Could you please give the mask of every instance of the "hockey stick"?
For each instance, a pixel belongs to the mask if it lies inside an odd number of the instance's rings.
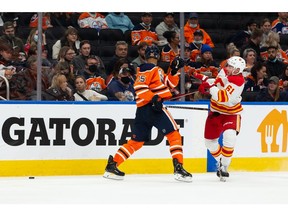
[[[166,100],[163,101],[170,101],[184,97],[190,95],[194,94],[198,91],[193,91],[195,92],[191,92],[183,94],[179,94],[173,97]]]
[[[171,108],[184,109],[199,110],[206,111],[210,110],[207,108],[193,107],[178,106],[176,106],[166,105],[167,108]]]

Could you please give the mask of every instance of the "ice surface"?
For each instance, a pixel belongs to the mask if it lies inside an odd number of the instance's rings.
[[[35,179],[29,179],[28,177],[0,178],[0,204],[5,206],[11,208],[10,204],[15,204],[26,208],[31,205],[34,207],[45,205],[48,211],[47,205],[64,207],[69,206],[69,210],[74,208],[72,206],[83,210],[82,206],[90,206],[92,211],[97,215],[97,211],[104,210],[108,208],[110,213],[114,210],[126,205],[123,215],[129,215],[129,209],[141,206],[141,212],[157,208],[168,209],[167,216],[175,210],[180,214],[180,209],[188,208],[189,212],[199,210],[208,213],[209,210],[206,205],[214,209],[223,206],[226,208],[237,206],[238,211],[244,210],[240,206],[255,206],[265,210],[261,215],[270,212],[265,209],[268,203],[272,212],[275,216],[275,211],[279,210],[279,205],[271,205],[274,204],[284,204],[286,213],[283,215],[287,215],[288,193],[288,172],[230,172],[230,178],[225,182],[220,182],[214,173],[197,173],[193,174],[193,183],[188,183],[175,181],[172,174],[168,175],[126,175],[123,181],[106,179],[101,176],[67,176],[45,177],[35,177]],[[182,207],[177,210],[178,204],[183,204],[187,207]],[[143,208],[143,205],[148,206],[154,206],[151,208]],[[75,209],[69,215],[78,211]],[[108,206],[117,206],[115,209]],[[21,215],[26,212],[21,210]],[[40,215],[44,215],[45,211]],[[121,212],[117,215],[122,215]]]

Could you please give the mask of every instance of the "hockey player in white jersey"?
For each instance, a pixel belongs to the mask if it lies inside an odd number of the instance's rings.
[[[201,78],[203,82],[199,87],[199,91],[203,93],[209,92],[211,94],[210,105],[210,111],[206,120],[204,134],[205,144],[208,149],[217,162],[217,175],[221,181],[225,181],[226,178],[229,177],[228,168],[230,164],[236,142],[236,137],[240,130],[241,113],[243,109],[241,103],[242,98],[241,96],[244,86],[245,81],[242,73],[246,65],[245,60],[237,55],[228,59],[226,67],[219,72],[219,74],[215,80],[210,80],[203,76],[196,75],[196,78]],[[223,132],[223,147],[218,143],[218,139]]]

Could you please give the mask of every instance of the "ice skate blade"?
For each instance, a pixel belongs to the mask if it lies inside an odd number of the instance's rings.
[[[226,182],[226,178],[222,176],[219,177],[219,178],[221,182]]]
[[[112,173],[106,171],[103,176],[105,178],[115,180],[124,180],[124,176],[119,176]]]
[[[178,181],[187,182],[192,182],[192,176],[190,177],[186,176],[188,177],[183,177],[182,175],[178,174],[174,174],[174,179]]]

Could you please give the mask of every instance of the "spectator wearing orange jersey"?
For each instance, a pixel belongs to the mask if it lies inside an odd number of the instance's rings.
[[[193,34],[194,34],[194,38],[193,42],[189,44],[190,46],[191,51],[191,55],[190,57],[191,61],[199,61],[201,58],[201,50],[203,42],[203,36],[204,36],[202,31],[199,29],[200,30],[196,30]]]
[[[201,60],[197,62],[190,62],[189,65],[191,68],[190,73],[191,75],[195,72],[203,74],[209,77],[211,77],[215,78],[218,74],[219,66],[213,59],[212,53],[212,49],[209,45],[203,44],[201,50]]]
[[[48,13],[44,13],[43,17],[42,18],[42,26],[43,30],[47,30],[47,28],[50,28],[54,26],[52,25],[51,24],[50,14]],[[38,15],[36,12],[31,18],[30,20],[29,27],[32,28],[37,28],[38,26]]]
[[[85,69],[80,71],[78,75],[82,75],[86,80],[86,89],[90,89],[100,93],[105,94],[106,88],[107,87],[105,83],[106,74],[101,69],[101,65],[99,57],[97,56],[90,55],[89,57],[88,55],[85,65]]]
[[[163,48],[161,53],[162,61],[167,62],[172,62],[175,57],[180,55],[180,37],[179,33],[176,33],[176,31],[168,31],[164,32],[163,36],[167,39],[168,43]]]
[[[142,22],[135,26],[132,31],[131,33],[131,37],[132,45],[139,45],[140,42],[145,41],[149,45],[156,44],[157,46],[159,42],[157,32],[156,34],[155,28],[151,26],[151,23],[153,19],[152,14],[148,12],[146,12],[142,14],[141,19]]]
[[[189,14],[189,17],[187,22],[184,27],[184,35],[186,42],[190,44],[191,43],[194,41],[194,33],[195,31],[200,29],[203,33],[203,42],[201,43],[209,45],[212,49],[214,46],[214,44],[211,38],[207,32],[204,29],[200,28],[200,24],[198,22],[198,14],[194,12],[193,12]]]

